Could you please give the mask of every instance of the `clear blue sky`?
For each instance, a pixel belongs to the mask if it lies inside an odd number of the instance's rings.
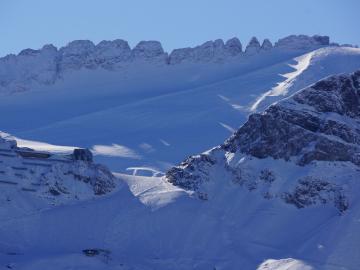
[[[120,38],[128,40],[132,47],[140,40],[160,40],[167,51],[174,48],[198,45],[205,41],[220,38],[226,39],[236,35],[245,44],[253,36],[260,38],[269,38],[273,41],[290,34],[321,34],[331,36],[332,41],[343,43],[360,44],[360,0],[205,0],[0,0],[0,56],[10,53],[16,53],[25,48],[39,48],[46,44],[51,43],[57,46],[62,46],[75,39],[89,39],[95,42]]]

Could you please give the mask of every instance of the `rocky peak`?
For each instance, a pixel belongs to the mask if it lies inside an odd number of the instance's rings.
[[[135,47],[132,51],[132,54],[135,59],[149,59],[158,57],[165,56],[165,53],[160,42],[156,41],[140,41]]]
[[[53,52],[51,53],[55,53],[59,50],[56,49],[58,48],[56,47],[52,44],[47,44],[43,46],[41,50],[44,51]]]
[[[98,66],[102,66],[103,68],[112,69],[114,65],[125,62],[129,61],[131,57],[131,49],[127,41],[122,40],[120,39],[110,41],[102,41],[98,44],[96,46],[95,52],[93,53],[91,61]]]
[[[227,151],[234,152],[239,151],[260,158],[272,157],[276,159],[280,158],[287,160],[294,158],[299,165],[306,165],[315,160],[324,161],[348,161],[360,166],[360,89],[359,85],[360,71],[348,75],[336,75],[321,81],[299,92],[287,99],[271,106],[264,113],[251,115],[248,120],[223,146]]]
[[[327,46],[329,46],[329,37],[327,36],[321,36],[317,35],[313,36],[299,35],[290,35],[290,36],[280,39],[276,42],[274,47],[284,49],[300,50],[304,50],[312,48],[317,48]]]
[[[266,50],[270,50],[274,47],[273,46],[270,40],[268,39],[264,39],[264,40],[261,46],[261,50],[268,51]]]
[[[242,53],[242,45],[239,39],[235,37],[236,38],[229,39],[225,44],[225,48],[230,55],[233,56],[237,55],[241,53]]]
[[[247,54],[251,54],[249,55],[255,54],[259,52],[261,48],[260,44],[257,38],[256,37],[252,37],[250,41],[246,47],[245,52]]]
[[[79,55],[88,54],[95,50],[95,46],[93,42],[89,40],[74,40],[76,41],[69,42],[67,46],[60,48],[60,50],[64,56],[73,55]]]
[[[223,39],[218,39],[214,41],[208,41],[199,46],[193,48],[189,48],[177,49],[172,52],[169,57],[169,64],[178,64],[184,61],[191,62],[216,62],[223,61],[230,57],[234,57],[238,55],[242,52],[242,46],[240,42],[237,38],[233,38],[224,43]]]
[[[70,42],[67,46],[60,48],[60,50],[59,51],[61,55],[60,68],[62,71],[70,69],[79,69],[85,65],[88,61],[92,54],[95,50],[95,46],[94,43],[88,40],[77,40]]]

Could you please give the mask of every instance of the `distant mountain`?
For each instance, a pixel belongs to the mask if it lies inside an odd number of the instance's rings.
[[[78,40],[70,42],[68,45],[59,49],[52,45],[46,45],[39,50],[29,49],[22,50],[18,55],[8,55],[0,59],[0,92],[20,92],[28,90],[32,88],[34,84],[53,84],[65,73],[72,70],[78,70],[82,68],[91,69],[103,68],[107,70],[122,69],[135,63],[148,62],[155,64],[171,65],[178,64],[182,62],[214,62],[221,61],[241,55],[249,55],[273,49],[271,42],[266,39],[261,46],[259,41],[254,37],[247,46],[244,52],[242,50],[242,45],[237,38],[230,39],[225,43],[220,39],[213,41],[209,41],[201,45],[194,48],[175,49],[170,55],[164,51],[160,42],[156,41],[141,41],[132,50],[127,41],[121,40],[107,41],[103,41],[96,45],[88,40]],[[275,44],[274,49],[308,50],[326,46],[329,46],[329,38],[325,36],[316,36],[310,37],[301,35],[299,36],[290,36],[280,40]]]

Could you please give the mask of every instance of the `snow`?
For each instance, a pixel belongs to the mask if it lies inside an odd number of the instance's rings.
[[[313,270],[314,268],[308,265],[307,266],[304,262],[294,259],[286,259],[276,260],[271,259],[267,260],[258,267],[257,270]]]
[[[135,159],[140,159],[141,157],[136,152],[129,148],[128,147],[116,144],[111,144],[113,145],[94,145],[92,149],[90,150],[92,151],[94,155],[100,155],[114,157],[119,157]]]
[[[119,177],[126,182],[129,188],[133,195],[139,199],[143,204],[149,207],[154,210],[165,206],[176,201],[180,196],[186,196],[190,193],[167,182],[165,178],[153,176],[153,177],[136,176],[136,175],[131,176],[123,174],[118,174],[118,178]],[[135,175],[137,170],[143,169],[145,168],[134,168]]]
[[[265,200],[253,192],[247,191],[235,184],[226,181],[223,175],[217,175],[215,192],[209,201],[199,201],[190,194],[164,181],[163,177],[148,177],[117,174],[129,187],[129,191],[125,186],[109,196],[90,201],[39,211],[32,210],[30,215],[12,218],[19,210],[4,213],[1,217],[0,264],[5,265],[11,262],[20,269],[35,269],[40,265],[51,265],[53,269],[65,269],[70,266],[74,267],[87,266],[96,269],[118,269],[121,264],[124,269],[211,269],[232,269],[240,265],[245,269],[255,269],[261,265],[266,258],[297,258],[294,260],[267,261],[273,268],[277,265],[281,269],[303,269],[290,267],[310,266],[306,269],[353,269],[360,263],[356,255],[359,238],[351,233],[355,231],[359,223],[358,200],[348,214],[341,216],[331,208],[319,206],[300,210],[275,200]],[[81,251],[87,248],[101,248],[111,251],[109,263],[105,263],[99,258],[85,258]],[[267,159],[268,166],[283,171],[289,171],[291,164],[285,162],[280,164]],[[347,167],[342,167],[339,163],[337,175],[346,175]],[[7,252],[17,252],[17,255],[6,255]],[[323,245],[323,249],[318,248],[319,243]],[[328,171],[331,167],[322,167]],[[296,173],[302,172],[300,167]]]
[[[309,66],[311,62],[311,60],[315,52],[311,52],[309,53],[293,59],[298,63],[294,65],[290,64],[289,66],[295,70],[293,71],[285,74],[281,74],[281,76],[285,78],[285,80],[279,83],[269,91],[262,95],[251,107],[251,111],[256,111],[256,110],[258,106],[266,97],[271,96],[287,95],[289,89],[294,83],[298,76],[304,72]]]

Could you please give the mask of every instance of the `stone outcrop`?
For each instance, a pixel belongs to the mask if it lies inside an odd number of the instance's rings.
[[[360,70],[352,74],[332,76],[298,92],[290,97],[272,105],[262,113],[257,113],[250,115],[248,121],[241,127],[223,144],[203,154],[190,157],[176,167],[169,170],[166,175],[167,180],[175,185],[194,192],[201,199],[208,199],[209,182],[214,182],[219,175],[224,179],[228,179],[232,182],[244,187],[249,191],[260,190],[265,199],[278,198],[299,208],[322,204],[332,204],[342,213],[348,209],[349,202],[341,183],[337,177],[339,173],[319,169],[304,175],[308,170],[305,166],[311,166],[312,170],[318,166],[330,166],[330,170],[334,170],[338,167],[347,167],[347,172],[358,180],[360,163]],[[303,176],[297,179],[289,178],[289,187],[283,191],[283,184],[279,182],[278,178],[285,178],[281,169],[283,162],[290,163],[291,168],[300,172]],[[271,159],[275,167],[279,167],[277,172],[272,171],[272,167],[264,167],[262,160]],[[243,159],[249,160],[247,165],[243,165]],[[276,192],[271,190],[273,185]]]
[[[119,39],[111,41],[102,41],[96,45],[92,42],[88,40],[76,40],[69,43],[68,45],[58,49],[52,45],[46,45],[42,48],[38,50],[26,49],[22,51],[17,55],[10,55],[0,58],[0,92],[12,93],[25,91],[31,89],[34,85],[53,84],[57,80],[62,78],[65,73],[82,69],[93,69],[102,68],[108,70],[115,70],[122,69],[139,62],[150,64],[163,65],[174,65],[182,63],[194,63],[225,62],[233,58],[245,55],[254,55],[263,51],[270,51],[273,47],[271,43],[268,39],[264,40],[261,46],[258,40],[254,37],[247,46],[244,54],[241,42],[236,38],[232,38],[225,42],[220,39],[206,42],[202,45],[191,48],[176,49],[169,54],[164,51],[160,42],[156,41],[140,41],[132,50],[127,41]],[[290,36],[280,40],[275,44],[275,48],[282,50],[298,50],[307,51],[321,47],[329,46],[329,38],[325,36],[314,36],[312,37],[300,35],[301,36]]]
[[[36,151],[32,149],[17,146],[16,140],[12,139],[8,134],[0,132],[0,173],[2,178],[0,183],[10,185],[16,190],[30,192],[39,196],[43,196],[47,198],[54,196],[60,200],[68,200],[86,198],[96,195],[103,195],[112,191],[115,187],[115,178],[109,170],[104,166],[93,162],[93,158],[91,152],[87,149],[75,149],[71,155],[64,155],[41,151]]]

